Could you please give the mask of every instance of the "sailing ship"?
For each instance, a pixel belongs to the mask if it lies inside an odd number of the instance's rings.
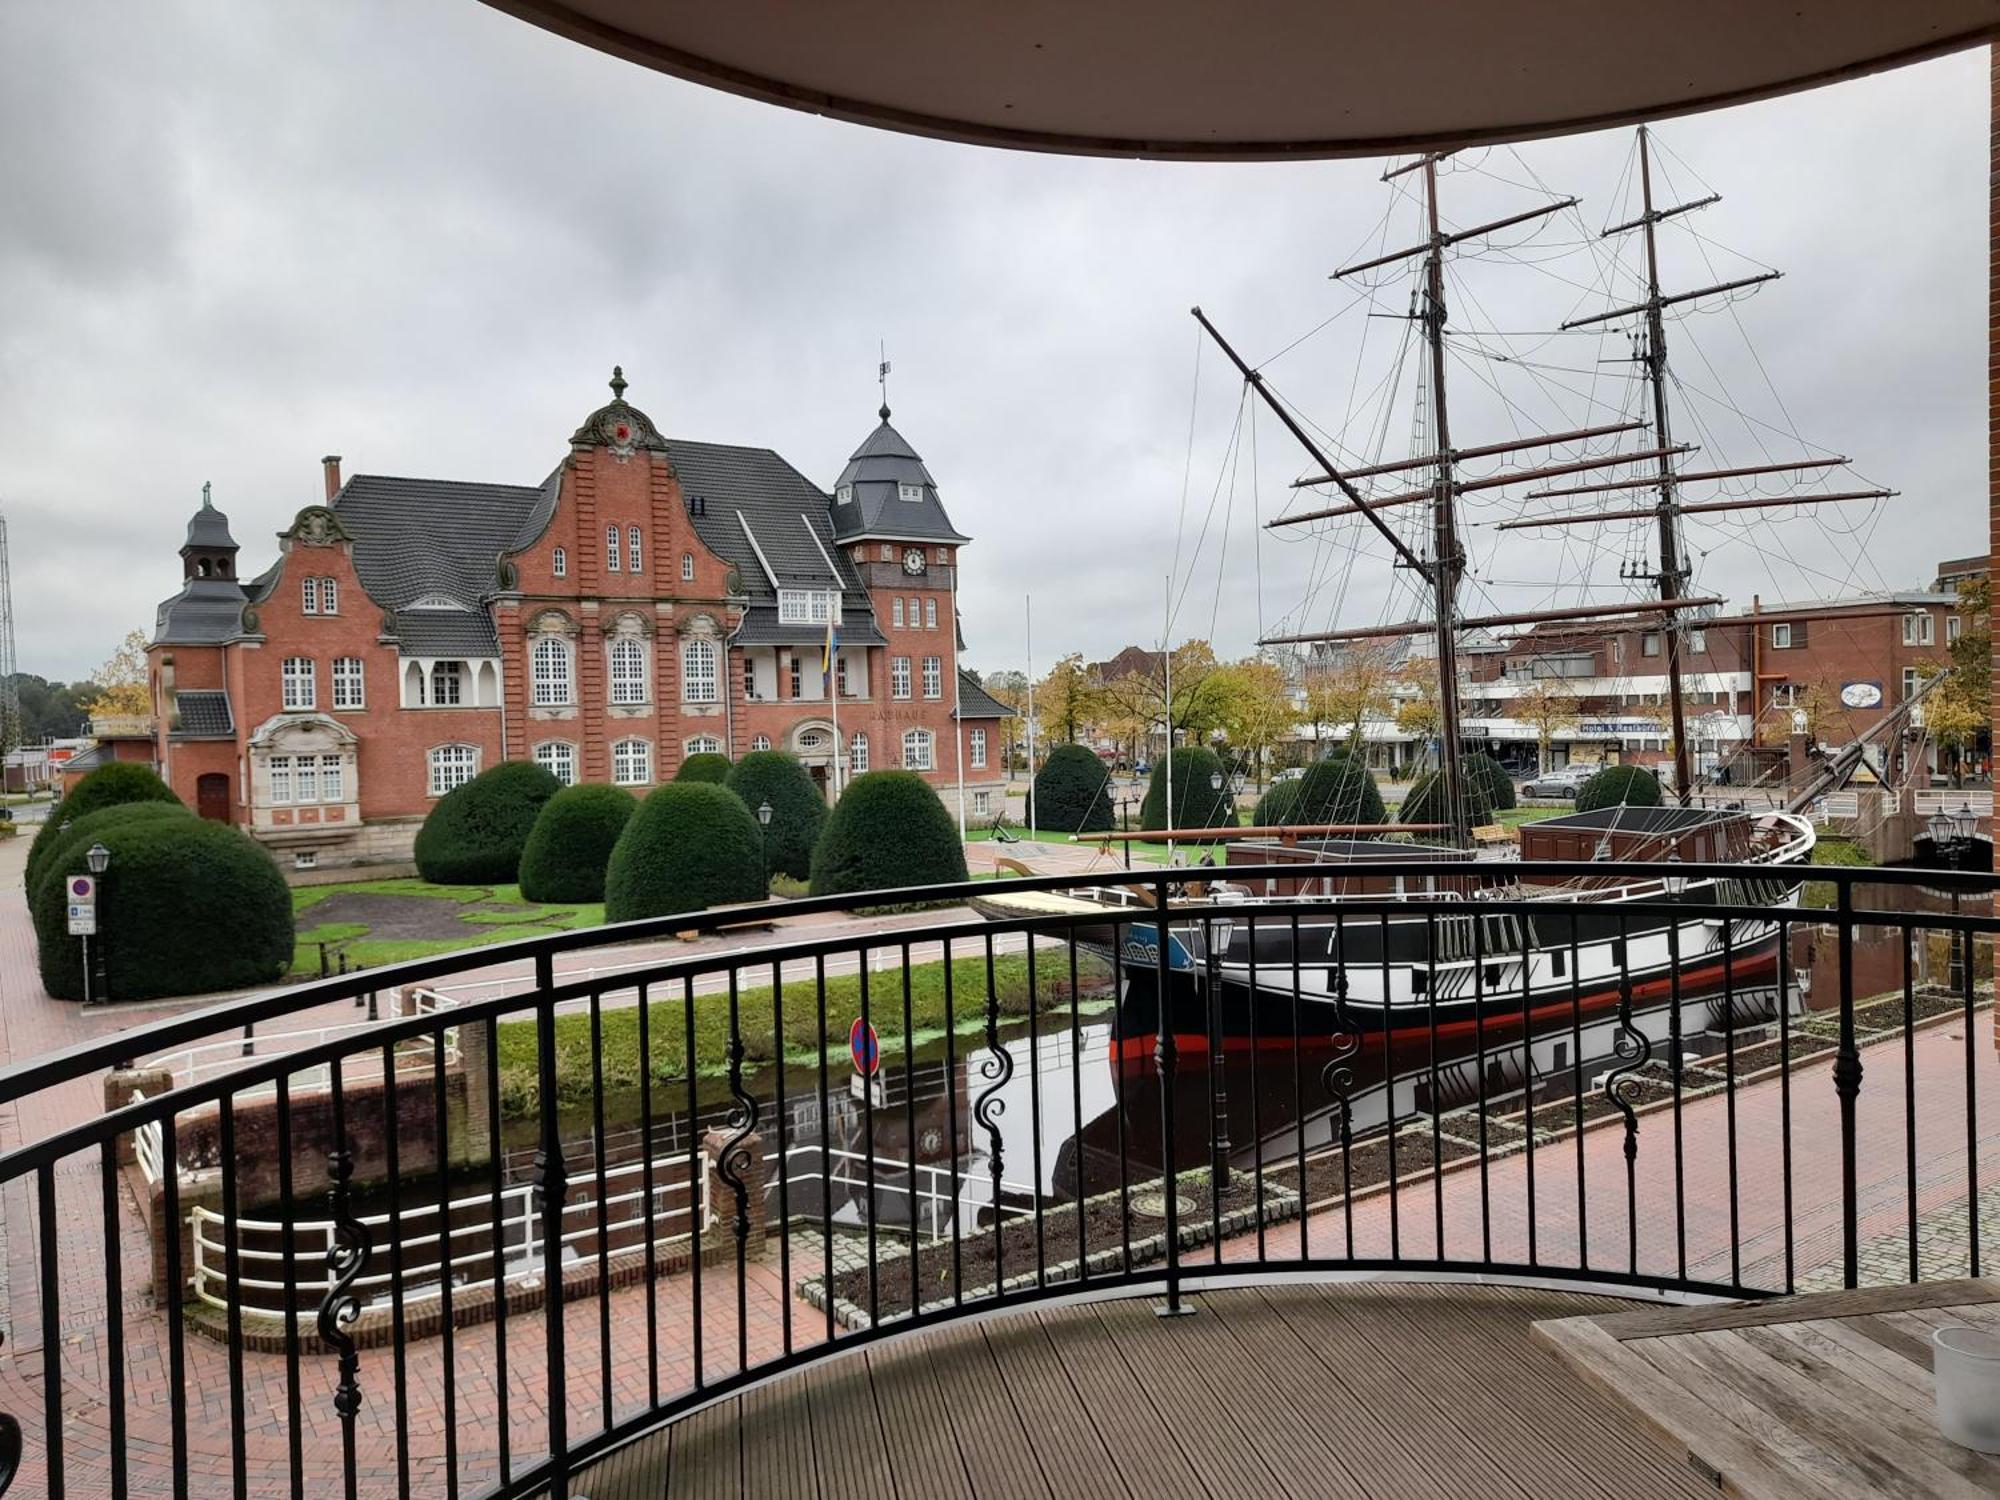
[[[1742,498],[1688,499],[1684,487],[1751,476],[1799,475],[1848,462],[1817,455],[1747,466],[1692,468],[1672,428],[1666,316],[1775,280],[1775,270],[1669,293],[1660,282],[1657,227],[1718,201],[1714,195],[1656,208],[1652,137],[1642,126],[1635,145],[1641,212],[1602,236],[1642,235],[1644,297],[1563,322],[1564,331],[1603,325],[1627,331],[1648,397],[1642,416],[1457,448],[1448,404],[1446,258],[1454,246],[1567,211],[1579,200],[1563,198],[1465,229],[1446,231],[1439,210],[1439,152],[1389,170],[1383,181],[1416,174],[1426,232],[1417,244],[1342,268],[1335,278],[1413,262],[1418,273],[1408,314],[1425,346],[1415,457],[1341,465],[1197,306],[1192,316],[1316,467],[1294,487],[1334,493],[1335,504],[1278,517],[1273,527],[1360,516],[1427,593],[1428,617],[1390,624],[1264,636],[1261,646],[1319,646],[1390,637],[1426,637],[1435,644],[1441,837],[1394,843],[1374,835],[1400,830],[1321,825],[1230,830],[1219,870],[1188,871],[1162,935],[1143,883],[1064,893],[995,892],[972,903],[990,918],[1062,917],[1077,945],[1114,960],[1122,977],[1120,1052],[1149,1054],[1163,1026],[1193,1050],[1359,1035],[1393,1049],[1476,1031],[1484,1045],[1637,1005],[1784,1003],[1779,912],[1796,906],[1815,833],[1800,811],[1859,761],[1853,746],[1768,811],[1698,798],[1686,714],[1685,632],[1722,599],[1693,592],[1682,519],[1690,514],[1884,499],[1894,492],[1870,487]],[[1574,813],[1522,826],[1518,857],[1487,858],[1470,846],[1458,645],[1468,632],[1613,620],[1649,620],[1662,637],[1673,768],[1671,802]],[[1522,502],[1624,493],[1642,497],[1640,507],[1520,513],[1500,529],[1583,527],[1653,520],[1647,597],[1528,611],[1469,614],[1460,598],[1468,567],[1459,510],[1466,493],[1540,484]],[[1613,450],[1473,475],[1463,464],[1607,440]],[[1659,868],[1636,878],[1571,878],[1537,868],[1557,860],[1640,862]],[[1677,868],[1715,862],[1769,869],[1749,878],[1683,878]],[[1231,880],[1229,866],[1298,865],[1297,876]],[[1406,534],[1385,513],[1422,505],[1429,516]],[[1893,735],[1915,704],[1914,697],[1870,732]],[[1214,830],[1170,830],[1143,838],[1211,841]],[[1772,911],[1771,918],[1718,917],[1715,907]],[[1259,917],[1260,907],[1279,902],[1308,909]],[[1547,483],[1605,471],[1614,477],[1549,487]],[[1380,478],[1412,487],[1375,493]]]

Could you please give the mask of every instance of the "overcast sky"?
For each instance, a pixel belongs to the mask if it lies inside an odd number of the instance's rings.
[[[563,453],[615,362],[668,435],[770,446],[829,486],[874,421],[877,341],[890,352],[890,402],[956,520],[973,538],[962,595],[970,661],[982,669],[1026,662],[1023,597],[1032,592],[1037,667],[1074,648],[1096,658],[1160,635],[1163,584],[1179,558],[1177,637],[1209,633],[1225,656],[1250,650],[1260,628],[1393,618],[1404,609],[1378,545],[1347,531],[1252,535],[1308,464],[1268,418],[1229,456],[1241,389],[1211,348],[1200,356],[1188,306],[1199,301],[1260,362],[1346,307],[1347,313],[1270,368],[1273,381],[1354,452],[1400,456],[1417,442],[1409,394],[1385,412],[1364,397],[1388,372],[1405,325],[1374,317],[1326,274],[1363,243],[1395,248],[1413,226],[1375,163],[1180,166],[1035,157],[905,138],[749,103],[649,73],[533,30],[469,0],[305,4],[13,2],[0,11],[0,480],[21,668],[54,677],[79,676],[179,584],[176,551],[205,479],[231,518],[248,574],[274,554],[273,534],[320,494],[320,455],[339,452],[349,471],[536,483]],[[1699,584],[1744,601],[1923,583],[1937,559],[1984,550],[1987,58],[1968,54],[1805,96],[1667,124],[1671,187],[1723,201],[1663,246],[1674,285],[1745,274],[1762,263],[1786,277],[1757,296],[1694,321],[1670,344],[1705,460],[1760,462],[1802,451],[1790,436],[1849,455],[1868,480],[1903,490],[1890,507],[1695,529]],[[1444,182],[1446,216],[1462,226],[1540,201],[1537,179],[1582,209],[1506,242],[1535,264],[1525,274],[1488,252],[1454,266],[1454,321],[1537,337],[1511,340],[1521,362],[1493,363],[1502,345],[1467,339],[1451,376],[1455,442],[1575,426],[1633,409],[1618,340],[1547,339],[1550,320],[1606,304],[1603,262],[1578,247],[1614,215],[1631,148],[1629,131],[1469,157]],[[1617,597],[1625,527],[1565,548],[1551,532],[1506,547],[1470,526],[1479,597],[1518,602]],[[1404,282],[1382,280],[1375,313],[1407,310]],[[1731,427],[1725,396],[1765,425]]]

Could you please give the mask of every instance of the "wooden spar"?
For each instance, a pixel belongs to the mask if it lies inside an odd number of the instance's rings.
[[[1746,477],[1808,469],[1817,469],[1842,466],[1849,462],[1846,455],[1733,468],[1693,471],[1678,471],[1675,476],[1676,483]],[[1530,492],[1523,499],[1557,498],[1656,486],[1659,480],[1655,476],[1642,479],[1609,481]]]
[[[1454,494],[1505,487],[1519,482],[1662,458],[1666,455],[1696,451],[1691,445],[1678,445],[1665,448],[1606,455],[1533,469],[1456,482],[1453,486]],[[1402,492],[1379,498],[1277,518],[1265,524],[1268,529],[1396,507],[1434,498],[1437,490],[1432,488]]]
[[[1441,152],[1426,153],[1399,167],[1385,169],[1379,180],[1385,182],[1443,161],[1454,153],[1449,150]]]
[[[1359,502],[1362,497],[1346,480],[1334,472],[1332,462],[1284,407],[1269,391],[1262,376],[1244,361],[1207,318],[1200,307],[1195,306],[1191,313],[1259,396],[1306,451],[1354,501]],[[1371,515],[1371,521],[1402,559],[1421,577],[1429,579],[1431,569],[1386,523]]]
[[[1071,836],[1076,843],[1179,842],[1214,843],[1225,839],[1435,832],[1445,831],[1450,825],[1440,823],[1352,823],[1342,824],[1259,826],[1081,833]]]
[[[1721,195],[1712,193],[1706,197],[1662,210],[1648,210],[1638,218],[1601,230],[1600,238],[1607,237],[1708,207],[1720,201]]]
[[[1703,288],[1658,299],[1658,306],[1662,308],[1703,297],[1757,285],[1781,278],[1782,272],[1773,271],[1709,286]],[[1613,309],[1602,313],[1567,321],[1558,326],[1565,331],[1649,311],[1649,301]]]
[[[1446,456],[1455,462],[1479,459],[1534,447],[1558,445],[1637,430],[1646,426],[1645,421],[1634,421],[1489,444],[1459,450],[1449,455],[1432,454],[1342,471],[1342,477],[1350,480],[1435,466]],[[1306,488],[1333,482],[1333,475],[1322,474],[1293,481],[1290,488]]]
[[[1457,243],[1572,207],[1580,200],[1571,197],[1447,235],[1434,235],[1424,243],[1347,266],[1332,272],[1330,279],[1337,279],[1422,254],[1428,254]]]
[[[1532,611],[1459,619],[1455,629],[1482,628],[1518,624],[1530,624],[1621,615],[1652,614],[1724,604],[1720,596],[1681,597],[1674,600],[1637,600],[1611,604],[1578,606],[1560,610]],[[1308,644],[1426,634],[1437,629],[1431,621],[1407,621],[1395,624],[1326,632],[1260,638],[1259,645]]]
[[[1901,492],[1878,489],[1826,494],[1807,494],[1732,501],[1685,503],[1676,506],[1678,514],[1724,512],[1750,509],[1796,507],[1806,505],[1893,497]],[[1590,513],[1574,512],[1495,523],[1496,531],[1650,518],[1657,516],[1657,507]]]

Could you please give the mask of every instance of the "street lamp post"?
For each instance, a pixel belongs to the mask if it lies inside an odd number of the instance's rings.
[[[768,853],[768,830],[773,814],[773,809],[769,801],[763,801],[757,809],[756,815],[760,828],[760,856],[763,872],[763,887],[765,898],[769,896],[770,877]]]
[[[108,936],[106,890],[104,878],[111,862],[111,853],[101,841],[93,843],[85,855],[87,867],[96,880],[97,934],[93,944],[95,973],[94,994],[98,1004],[110,1003],[106,949]]]

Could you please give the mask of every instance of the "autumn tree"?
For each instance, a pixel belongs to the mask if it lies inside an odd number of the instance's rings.
[[[1347,729],[1349,746],[1359,748],[1365,720],[1388,715],[1392,707],[1391,683],[1394,674],[1387,654],[1378,648],[1348,647],[1324,663],[1307,667],[1304,681],[1305,719],[1312,727],[1317,745],[1323,725]]]
[[[1253,656],[1220,668],[1224,700],[1221,726],[1233,748],[1249,757],[1261,786],[1269,753],[1296,719],[1285,672],[1273,661]]]
[[[147,638],[143,630],[135,629],[128,634],[106,662],[92,674],[91,687],[81,706],[93,718],[149,715],[152,709],[146,658]]]
[[[1073,652],[1060,658],[1036,689],[1038,716],[1049,728],[1049,734],[1065,743],[1075,742],[1094,715],[1097,690],[1085,669],[1082,654]]]
[[[1547,773],[1553,742],[1557,735],[1576,726],[1580,706],[1574,694],[1554,679],[1534,679],[1513,700],[1514,716],[1534,729],[1538,748],[1538,772]]]
[[[1945,679],[1927,695],[1923,705],[1924,723],[1932,738],[1951,753],[1951,773],[1954,786],[1961,784],[1965,759],[1991,724],[1991,670],[1990,581],[1983,576],[1960,585],[1958,592],[1959,635],[1949,646],[1949,665],[1925,672],[1926,679],[1942,671]]]
[[[1195,639],[1174,648],[1171,654],[1171,702],[1168,697],[1167,664],[1156,654],[1148,658],[1146,667],[1098,682],[1095,700],[1103,717],[1135,737],[1170,729],[1180,742],[1205,743],[1213,731],[1222,727],[1229,683],[1208,641]]]
[[[1429,749],[1438,739],[1442,731],[1443,717],[1442,706],[1436,684],[1425,678],[1417,683],[1413,696],[1403,699],[1394,709],[1394,720],[1399,731],[1415,740],[1420,748],[1418,759],[1420,763],[1428,757]]]

